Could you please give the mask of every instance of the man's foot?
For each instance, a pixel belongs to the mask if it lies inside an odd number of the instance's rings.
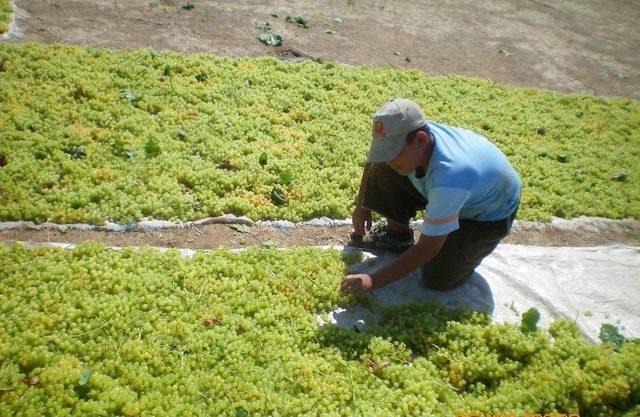
[[[399,232],[399,231],[390,230],[387,225],[377,225],[365,236],[361,236],[351,232],[349,246],[373,250],[384,250],[399,253],[403,252],[414,244],[413,230]]]

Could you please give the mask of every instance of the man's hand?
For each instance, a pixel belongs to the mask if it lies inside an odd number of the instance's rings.
[[[348,293],[355,294],[372,290],[373,284],[371,276],[367,274],[356,274],[352,275],[349,275],[344,278],[341,285],[341,289],[344,293]]]
[[[365,226],[366,230],[370,230],[372,226],[372,214],[370,210],[364,208],[358,204],[355,209],[352,215],[352,222],[354,229],[355,233],[361,236],[365,236]]]

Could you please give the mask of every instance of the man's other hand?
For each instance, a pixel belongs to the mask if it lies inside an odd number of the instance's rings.
[[[365,209],[361,205],[357,205],[354,210],[352,217],[352,222],[354,229],[355,233],[361,236],[365,236],[365,226],[366,230],[370,230],[372,226],[372,214],[371,210]]]
[[[373,284],[371,276],[367,274],[352,274],[354,275],[349,275],[344,278],[341,285],[341,289],[344,293],[348,293],[355,294],[372,290]]]

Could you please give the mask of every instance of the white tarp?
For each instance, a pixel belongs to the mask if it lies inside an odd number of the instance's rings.
[[[591,247],[541,247],[505,244],[498,247],[490,256],[486,258],[467,282],[456,289],[446,292],[428,290],[422,283],[421,274],[417,271],[385,288],[374,291],[375,305],[386,306],[399,304],[414,300],[436,300],[445,305],[453,308],[468,305],[475,309],[490,312],[495,322],[520,323],[522,313],[532,307],[536,307],[542,316],[538,325],[546,328],[553,319],[564,317],[575,321],[585,336],[592,341],[599,341],[600,326],[604,323],[614,324],[625,337],[640,337],[640,248],[618,245]],[[339,309],[329,313],[329,321],[348,327],[362,327],[367,325],[367,321],[377,320],[379,315],[376,311],[358,307],[350,311]],[[354,266],[355,272],[372,272],[392,260],[395,255],[381,255],[374,265],[359,264]],[[323,323],[323,318],[318,316],[319,325]]]

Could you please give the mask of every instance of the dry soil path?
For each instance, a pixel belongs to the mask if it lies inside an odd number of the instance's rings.
[[[144,47],[185,52],[209,52],[220,55],[245,56],[275,55],[317,58],[357,65],[391,66],[421,69],[431,74],[458,74],[482,77],[519,86],[531,86],[561,91],[640,98],[640,3],[636,0],[461,0],[346,0],[231,1],[191,0],[192,10],[182,8],[189,2],[182,0],[83,0],[14,0],[18,11],[16,29],[7,42],[55,42],[124,48]],[[283,46],[276,48],[261,45],[255,37],[262,32],[252,25],[256,22],[269,21],[284,38]],[[305,17],[309,23],[308,29],[284,21],[287,15]]]

